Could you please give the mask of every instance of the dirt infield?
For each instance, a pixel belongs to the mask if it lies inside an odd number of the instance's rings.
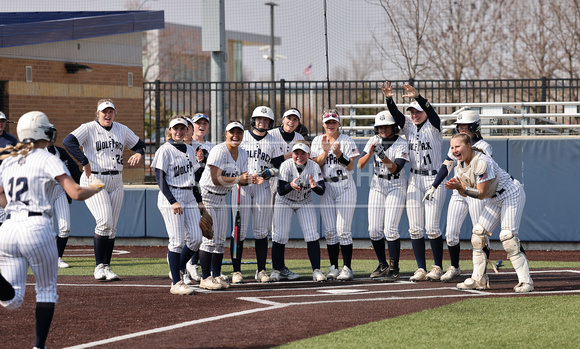
[[[92,276],[59,276],[59,301],[47,345],[51,348],[75,347],[124,348],[266,348],[379,320],[453,303],[469,297],[529,297],[566,292],[570,294],[580,294],[580,270],[533,270],[535,292],[527,295],[514,295],[515,275],[512,270],[490,275],[492,290],[468,292],[456,290],[454,285],[435,282],[410,283],[407,275],[403,275],[399,283],[387,284],[371,280],[365,275],[359,275],[351,282],[337,282],[315,283],[306,278],[302,281],[261,284],[250,282],[222,291],[200,291],[194,296],[177,296],[169,294],[169,280],[165,277],[122,277],[122,281],[109,283],[95,281]],[[15,348],[32,347],[34,343],[34,277],[29,277],[24,306],[14,311],[0,310],[0,336],[3,348]],[[530,260],[579,260],[580,252],[528,251]],[[131,253],[114,258],[134,257],[152,257],[163,258],[167,247],[121,247]],[[375,259],[373,250],[355,250],[355,259]],[[286,258],[306,258],[306,251],[300,249],[287,249]],[[411,251],[403,250],[403,259],[413,259]],[[416,301],[430,295],[430,300]],[[470,259],[468,250],[463,257]],[[340,302],[340,307],[332,305]]]

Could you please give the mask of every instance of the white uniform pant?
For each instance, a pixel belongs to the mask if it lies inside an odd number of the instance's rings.
[[[202,196],[204,205],[211,216],[213,220],[213,239],[208,239],[202,236],[202,242],[199,249],[206,252],[223,254],[225,246],[227,224],[228,220],[227,215],[227,209],[225,201],[225,196],[212,194],[202,189]]]
[[[15,214],[11,214],[11,218],[5,221],[0,228],[0,269],[4,278],[15,288],[15,297],[11,300],[0,303],[8,309],[18,308],[22,303],[24,298],[28,269],[30,265],[36,280],[36,302],[56,303],[58,299],[57,292],[58,253],[51,218],[44,216],[28,216],[28,211]]]
[[[447,246],[455,246],[459,243],[459,239],[461,227],[468,213],[469,213],[472,222],[472,226],[475,226],[478,220],[480,214],[487,200],[481,200],[469,197],[463,197],[455,190],[454,190],[448,205],[446,235]]]
[[[247,230],[251,212],[252,218],[252,229],[255,239],[262,239],[268,237],[272,224],[272,196],[269,181],[265,181],[261,184],[253,184],[246,186],[241,186],[240,207],[241,227],[240,236],[240,240],[244,241],[247,234]],[[234,186],[232,190],[232,197],[231,201],[232,207],[232,214],[234,218],[237,210],[237,197],[238,186]]]
[[[63,238],[69,237],[70,233],[70,219],[71,221],[70,212],[70,206],[66,194],[63,190],[58,196],[53,205],[54,212],[57,220],[58,230],[58,237]]]
[[[197,251],[201,245],[202,239],[202,234],[199,226],[200,218],[200,212],[198,207],[187,207],[183,208],[183,214],[174,214],[172,207],[158,207],[163,217],[168,235],[169,239],[168,250],[171,252],[180,253],[185,245],[192,251]]]
[[[517,187],[503,193],[497,197],[488,199],[479,217],[478,223],[482,225],[486,231],[493,232],[501,222],[501,230],[511,230],[516,237],[518,234],[524,207],[525,206],[526,196],[522,186],[517,180],[513,180],[517,183]]]
[[[353,243],[351,227],[357,198],[357,189],[352,176],[345,180],[341,180],[337,182],[327,182],[325,192],[320,200],[321,209],[321,213],[327,245],[334,245],[338,243],[341,245],[348,245]]]
[[[276,196],[276,201],[274,207],[274,216],[273,221],[274,230],[272,234],[272,241],[281,244],[288,244],[293,212],[295,212],[303,233],[304,239],[307,242],[315,241],[319,240],[319,235],[317,229],[317,218],[311,195],[306,200],[294,201],[280,196]]]
[[[398,227],[403,212],[405,207],[406,192],[406,188],[392,186],[387,192],[383,192],[376,190],[370,190],[369,195],[368,213],[369,235],[371,240],[376,241],[385,238],[389,241],[394,241],[400,238]]]
[[[100,192],[85,200],[86,205],[96,221],[95,234],[102,236],[109,236],[110,239],[115,238],[117,225],[123,200],[124,192],[122,177],[121,173],[114,175],[106,175],[92,174],[88,179],[83,171],[80,180],[80,185],[85,187],[89,185],[93,177],[101,179],[106,186]]]
[[[407,197],[406,201],[407,215],[409,223],[409,232],[411,239],[422,239],[426,233],[430,239],[435,239],[442,235],[440,228],[440,219],[445,199],[446,190],[443,186],[439,186],[435,192],[435,197],[431,200],[427,200],[423,201],[423,197],[435,179],[435,175],[431,175],[425,176],[418,174],[411,173],[407,190]]]

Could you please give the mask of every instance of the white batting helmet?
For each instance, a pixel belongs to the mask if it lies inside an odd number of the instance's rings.
[[[473,134],[481,130],[480,124],[480,119],[481,121],[480,115],[476,111],[470,110],[464,110],[458,114],[457,119],[454,124],[456,125],[455,130],[459,132],[457,125],[462,124],[469,124],[468,128]]]
[[[378,134],[378,127],[381,126],[387,126],[392,125],[395,133],[398,132],[398,126],[390,112],[387,110],[378,113],[375,117],[375,121],[374,128],[375,134]]]
[[[20,142],[25,143],[33,142],[39,140],[45,140],[53,143],[56,138],[57,131],[53,124],[50,123],[47,116],[43,112],[37,111],[32,111],[21,116],[17,125],[17,132]]]
[[[274,114],[271,108],[270,108],[266,106],[259,106],[254,109],[254,110],[252,114],[250,124],[252,128],[254,128],[260,132],[264,132],[272,128],[274,124]],[[264,117],[270,119],[270,121],[267,129],[259,129],[255,127],[255,120],[253,120],[257,117]]]

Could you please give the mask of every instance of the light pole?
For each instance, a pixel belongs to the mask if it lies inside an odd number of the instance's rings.
[[[270,56],[269,58],[271,63],[271,77],[270,100],[270,107],[273,111],[276,116],[276,102],[275,79],[275,68],[274,63],[275,57],[274,46],[275,42],[274,31],[274,7],[279,5],[273,2],[269,2],[264,4],[270,7]]]

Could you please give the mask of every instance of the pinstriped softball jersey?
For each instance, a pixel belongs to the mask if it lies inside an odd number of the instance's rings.
[[[176,148],[172,143],[166,141],[156,152],[154,158],[151,164],[151,168],[162,170],[165,174],[165,179],[168,185],[171,193],[183,209],[183,214],[174,214],[171,204],[165,196],[162,191],[159,191],[157,204],[164,220],[169,238],[168,250],[172,252],[181,253],[185,242],[191,251],[197,251],[201,243],[202,234],[199,227],[200,213],[198,206],[193,193],[193,187],[197,184],[195,180],[195,172],[200,166],[197,160],[194,148],[187,144],[185,153]]]
[[[442,132],[431,124],[428,118],[419,130],[410,117],[406,114],[404,127],[402,129],[409,145],[409,154],[411,169],[407,190],[406,206],[409,223],[409,234],[412,239],[419,239],[424,237],[425,231],[431,240],[441,236],[440,225],[440,218],[445,198],[445,189],[442,185],[437,188],[433,200],[423,200],[424,195],[435,179],[435,175],[416,174],[412,171],[437,171],[439,166],[442,162]]]
[[[398,226],[405,207],[405,203],[407,184],[407,179],[406,172],[402,169],[395,177],[389,170],[376,153],[373,156],[373,170],[374,174],[371,181],[369,194],[368,209],[369,235],[371,240],[377,241],[384,237],[389,241],[393,241],[399,238]],[[408,150],[408,145],[405,139],[398,137],[394,143],[385,151],[386,157],[393,161],[398,158],[409,161]],[[373,144],[382,142],[382,137],[375,135],[368,140],[363,151],[367,154]]]
[[[24,295],[28,268],[30,266],[36,278],[36,302],[56,303],[58,299],[57,292],[58,253],[51,218],[53,209],[52,204],[55,199],[55,187],[59,186],[54,177],[69,173],[62,162],[55,156],[41,149],[35,149],[26,156],[10,157],[4,160],[0,168],[0,179],[7,201],[6,212],[9,217],[0,228],[0,268],[4,277],[13,285],[16,295],[13,299],[7,302],[0,302],[4,306],[12,309],[18,307],[22,303]],[[31,217],[30,213],[37,214]]]
[[[225,195],[236,185],[230,184],[215,185],[211,178],[211,172],[208,167],[203,173],[200,182],[202,193],[203,202],[206,208],[213,219],[213,226],[214,236],[212,240],[203,237],[200,250],[212,253],[223,253],[226,238],[227,220],[227,206],[225,200]],[[207,159],[207,166],[212,166],[216,167],[222,172],[222,176],[229,177],[236,177],[247,171],[248,159],[246,151],[238,147],[238,155],[237,160],[233,159],[225,143],[222,143],[212,148]]]
[[[95,234],[112,238],[116,236],[117,225],[124,194],[122,176],[120,172],[123,168],[123,149],[135,147],[139,140],[138,136],[126,126],[113,121],[112,127],[108,131],[95,120],[81,125],[71,133],[78,141],[91,167],[91,171],[96,172],[119,171],[118,174],[109,175],[95,174],[90,175],[103,181],[105,185],[103,190],[85,201],[86,205],[96,221]],[[80,186],[88,186],[92,178],[88,179],[83,171],[80,181]]]
[[[321,212],[327,244],[333,245],[339,243],[342,245],[347,245],[352,244],[352,237],[351,226],[356,203],[357,189],[352,176],[353,170],[347,170],[346,167],[339,163],[331,147],[325,162],[321,168],[324,178],[327,179],[325,194],[320,198]],[[353,140],[348,135],[340,134],[337,141],[340,141],[340,149],[346,158],[358,157],[360,154]],[[315,137],[312,143],[311,154],[312,159],[318,156],[323,152],[322,145],[322,135]],[[331,179],[348,175],[347,179],[339,179],[335,182]]]
[[[523,187],[518,180],[514,179],[505,171],[491,158],[484,154],[479,155],[479,161],[485,161],[487,165],[485,172],[475,178],[476,184],[488,181],[497,181],[497,188],[488,192],[486,196],[488,198],[477,222],[483,226],[486,231],[493,232],[497,226],[501,223],[501,230],[510,230],[517,236],[525,204],[526,196]],[[462,182],[466,183],[463,178]],[[474,164],[472,159],[471,164]]]
[[[252,217],[252,229],[255,239],[262,239],[267,237],[271,229],[272,215],[273,210],[272,203],[272,197],[269,179],[260,184],[252,184],[241,187],[240,206],[241,227],[240,236],[241,241],[245,240],[251,212]],[[248,154],[248,174],[254,174],[259,173],[263,170],[273,167],[271,160],[282,155],[282,151],[272,135],[268,134],[258,141],[249,130],[245,130],[241,146]],[[237,187],[234,187],[232,193],[232,213],[234,217],[237,209]]]
[[[448,246],[454,246],[458,244],[461,227],[468,213],[469,213],[473,227],[477,222],[477,220],[481,211],[485,205],[485,200],[479,200],[474,198],[461,196],[457,191],[454,190],[448,205],[447,217],[446,240]],[[480,138],[473,146],[484,151],[484,153],[491,157],[493,151],[491,145]],[[457,160],[449,149],[447,156],[454,161],[454,173],[457,177]]]
[[[304,140],[304,138],[301,134],[297,132],[293,132],[294,134],[294,138],[288,142],[283,138],[281,131],[281,127],[279,127],[268,131],[272,136],[276,145],[280,147],[281,154],[286,154],[292,151],[292,148],[295,143],[300,140]],[[270,183],[272,194],[275,197],[277,190],[277,180],[271,178]]]
[[[281,164],[279,179],[288,183],[292,182],[295,178],[300,178],[301,186],[301,191],[294,190],[283,196],[277,195],[274,207],[274,230],[272,236],[272,241],[282,244],[287,244],[291,228],[292,212],[295,212],[303,233],[305,242],[316,241],[320,238],[317,229],[317,218],[313,204],[312,191],[309,182],[310,175],[317,182],[322,180],[322,174],[320,168],[317,163],[309,159],[303,171],[300,174],[293,159],[288,159]]]

